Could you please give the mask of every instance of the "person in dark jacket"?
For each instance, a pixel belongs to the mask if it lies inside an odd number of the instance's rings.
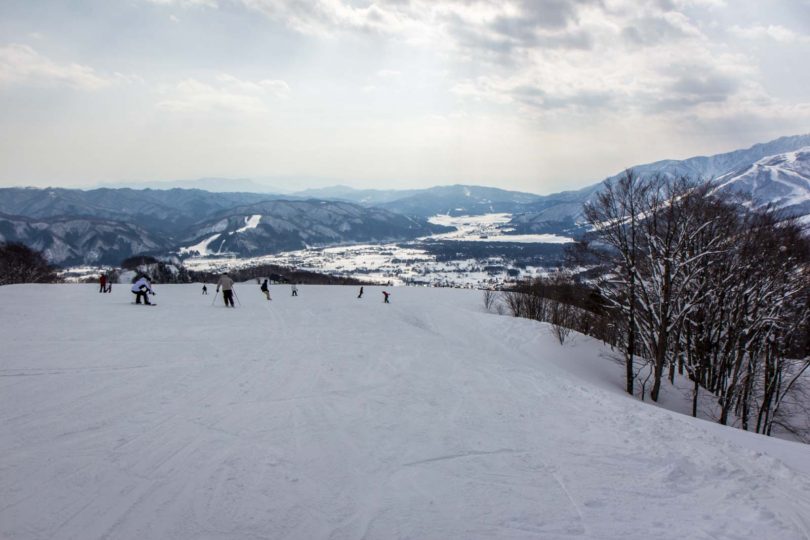
[[[358,297],[358,299],[362,298],[364,290],[363,286],[361,286],[359,292],[357,299]]]
[[[263,283],[261,285],[260,289],[264,294],[265,295],[267,300],[271,300],[270,294],[269,290],[268,279],[264,279]]]
[[[203,284],[202,289],[202,295],[206,295],[208,294],[207,289],[207,284]]]
[[[390,293],[389,293],[386,291],[382,291],[382,293],[384,296],[384,303],[390,303],[389,300]]]
[[[99,284],[100,286],[99,293],[104,293],[106,292],[107,276],[104,274],[100,274],[99,279]]]

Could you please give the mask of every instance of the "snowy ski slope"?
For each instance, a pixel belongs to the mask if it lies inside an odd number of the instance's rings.
[[[199,285],[156,285],[158,308],[134,307],[124,285],[104,296],[92,285],[25,285],[0,288],[0,539],[207,539],[600,539],[810,539],[810,447],[749,434],[683,416],[633,400],[583,367],[605,351],[583,336],[562,348],[539,323],[483,313],[480,293],[461,290],[394,288],[390,305],[383,304],[379,288],[367,287],[361,300],[355,287],[303,287],[294,299],[288,287],[272,286],[273,302],[266,302],[254,283],[236,286],[241,308],[211,307],[212,296],[201,296]]]

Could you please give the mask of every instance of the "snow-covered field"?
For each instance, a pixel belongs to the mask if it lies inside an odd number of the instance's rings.
[[[553,234],[513,234],[513,229],[507,226],[513,216],[508,213],[497,213],[474,216],[459,216],[439,215],[429,218],[429,222],[440,225],[457,227],[455,232],[436,234],[428,238],[436,240],[475,241],[529,243],[569,243],[575,241],[571,238]]]
[[[438,215],[428,219],[433,223],[457,228],[453,232],[437,234],[402,243],[362,244],[325,247],[316,247],[249,258],[237,257],[210,249],[220,235],[215,234],[196,245],[181,249],[180,254],[197,252],[203,255],[185,259],[184,265],[193,270],[218,272],[267,264],[294,267],[299,269],[357,277],[366,281],[401,284],[414,282],[445,286],[489,287],[514,280],[516,276],[508,276],[506,269],[511,262],[503,257],[491,257],[487,259],[461,259],[441,262],[424,248],[424,242],[437,242],[446,241],[515,243],[520,244],[564,244],[574,241],[570,238],[551,234],[532,234],[516,235],[508,225],[512,215],[507,213],[495,213],[477,216],[460,216]],[[552,269],[533,266],[514,268],[522,279],[546,275]],[[496,273],[484,268],[495,266],[504,268]],[[259,216],[252,216],[253,227],[257,225]]]
[[[241,307],[226,310],[192,285],[157,286],[159,307],[133,306],[124,286],[105,296],[93,285],[25,285],[0,288],[0,539],[378,539],[401,538],[428,539],[806,539],[810,538],[810,447],[742,432],[680,415],[636,401],[602,373],[614,368],[600,345],[582,336],[561,347],[542,323],[483,313],[480,292],[448,289],[392,288],[391,305],[383,304],[379,288],[367,287],[361,300],[355,287],[301,287],[297,299],[284,287],[271,287],[273,302],[267,302],[253,283],[236,285]]]

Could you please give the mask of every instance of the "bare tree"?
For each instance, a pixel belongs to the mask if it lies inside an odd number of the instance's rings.
[[[549,309],[549,322],[551,325],[552,334],[557,338],[562,346],[571,334],[573,323],[573,307],[567,304],[557,301],[551,301]]]
[[[486,311],[491,311],[494,303],[495,303],[497,296],[495,292],[491,289],[485,289],[483,292],[483,301]]]
[[[584,214],[589,224],[598,234],[600,239],[613,249],[616,255],[611,273],[602,281],[600,292],[611,310],[618,315],[618,320],[625,324],[625,341],[624,346],[626,381],[626,391],[633,396],[635,375],[633,364],[636,351],[636,324],[639,240],[639,224],[642,209],[650,188],[648,184],[640,180],[631,170],[627,170],[624,175],[614,182],[606,182],[603,189],[592,203],[587,203],[584,208]]]

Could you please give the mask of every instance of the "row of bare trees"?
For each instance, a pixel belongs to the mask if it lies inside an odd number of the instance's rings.
[[[782,408],[799,389],[803,375],[810,375],[810,247],[799,226],[772,213],[750,213],[740,205],[722,201],[712,196],[713,184],[660,177],[642,180],[629,171],[617,181],[606,185],[584,213],[595,234],[591,249],[603,256],[607,271],[597,283],[597,289],[616,331],[625,358],[627,391],[633,395],[637,361],[649,364],[652,379],[651,398],[658,401],[665,376],[673,380],[676,370],[693,380],[693,415],[697,415],[698,393],[706,390],[718,398],[720,423],[727,424],[737,420],[742,428],[768,434],[776,423],[789,430]]]
[[[532,319],[549,323],[553,334],[563,344],[573,331],[592,336],[612,344],[616,343],[615,327],[610,322],[597,291],[574,280],[571,275],[565,272],[557,272],[547,276],[519,282],[509,289],[500,292],[499,300],[512,316]],[[484,306],[489,311],[494,304],[494,292],[486,291],[484,297]]]
[[[51,283],[57,281],[56,269],[48,263],[43,254],[20,243],[0,243],[0,285],[23,283]]]

